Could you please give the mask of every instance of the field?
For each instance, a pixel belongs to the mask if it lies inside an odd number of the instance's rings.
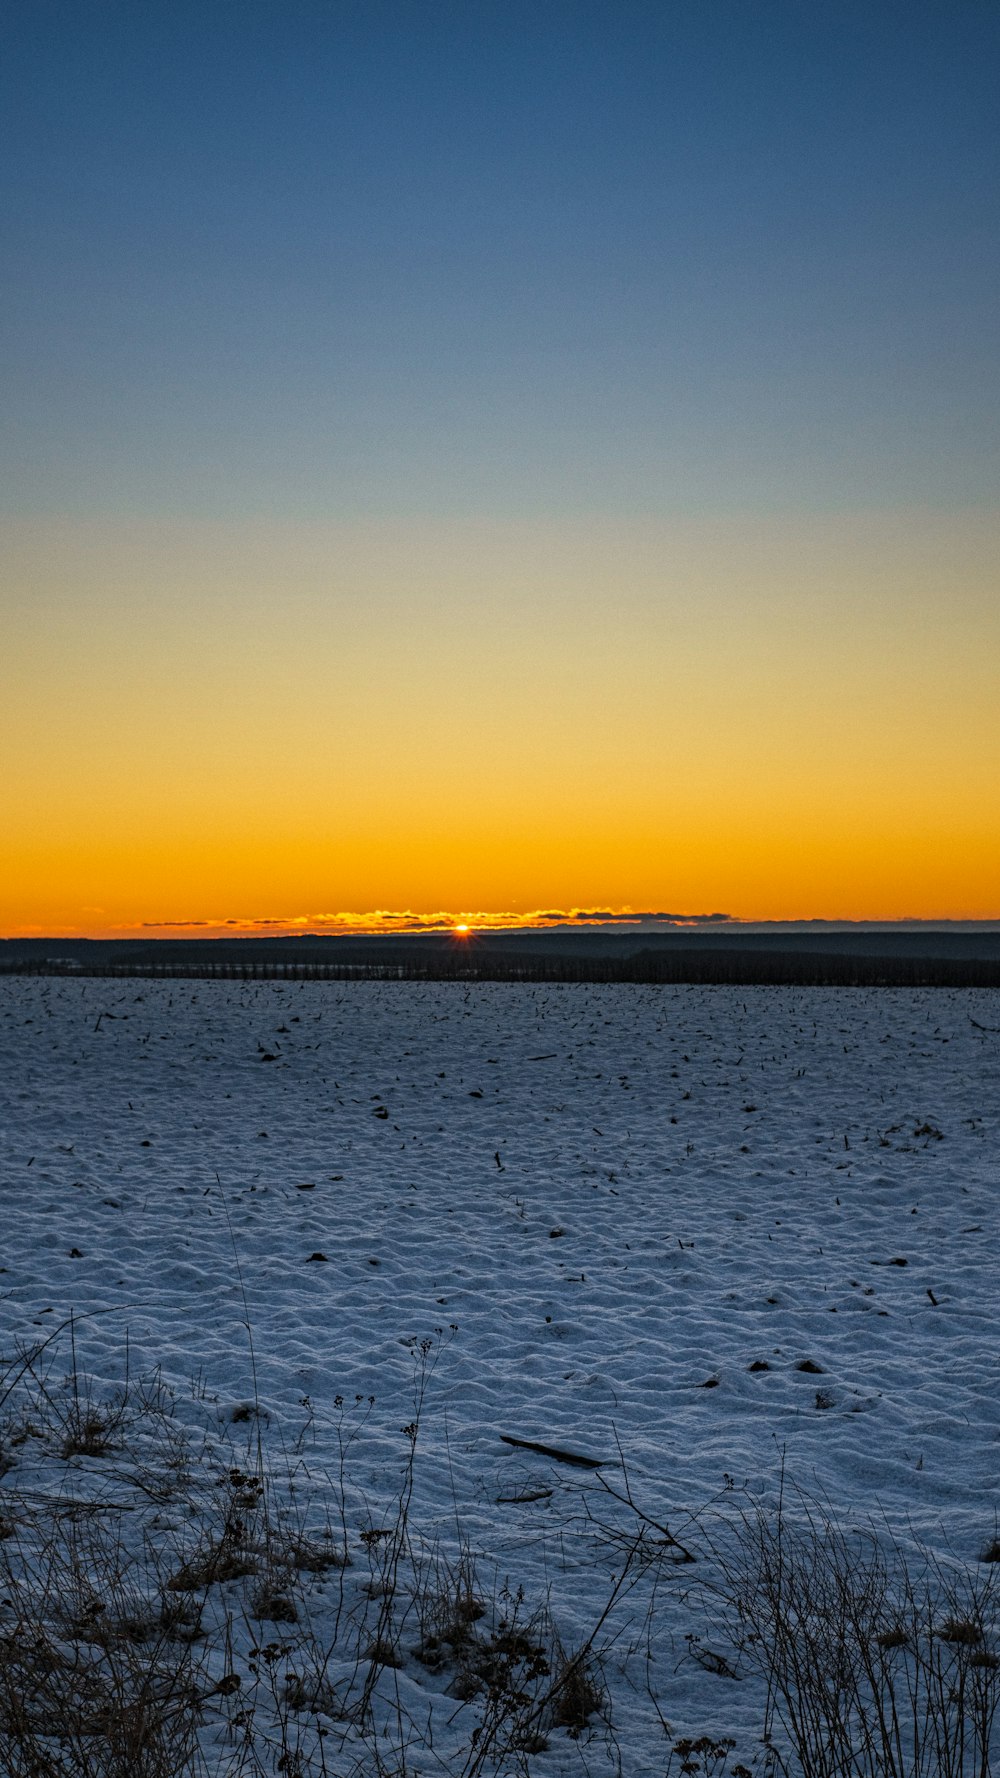
[[[914,1576],[928,1560],[954,1594],[985,1585],[1000,1506],[997,1288],[1000,1010],[998,991],[21,979],[0,982],[2,1480],[0,1750],[13,1774],[16,1746],[53,1749],[51,1671],[72,1671],[58,1697],[90,1721],[53,1772],[537,1773],[708,1771],[725,1756],[676,1742],[732,1739],[728,1765],[767,1768],[765,1678],[733,1615],[740,1543],[779,1506],[879,1537]],[[134,1727],[138,1686],[145,1717],[119,1767],[105,1727],[109,1696],[124,1697]],[[29,1629],[45,1659],[10,1669]],[[10,1699],[35,1695],[49,1725],[15,1711]],[[989,1654],[988,1610],[975,1636]]]

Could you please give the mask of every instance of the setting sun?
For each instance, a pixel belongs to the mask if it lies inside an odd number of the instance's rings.
[[[685,4],[471,5],[194,6],[154,0],[141,7],[75,6],[7,8],[0,87],[18,151],[0,158],[7,352],[0,434],[0,939],[438,934],[471,944],[504,927],[723,911],[735,921],[995,920],[1000,913],[997,555],[1000,537],[991,382],[995,360],[996,7]],[[266,152],[247,145],[266,116]]]

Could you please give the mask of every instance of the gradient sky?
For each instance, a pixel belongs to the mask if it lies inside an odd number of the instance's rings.
[[[743,918],[1000,917],[1000,594],[997,583],[1000,10],[990,4],[743,0],[380,4],[30,1],[0,24],[2,303],[0,739],[0,931],[129,931],[146,922],[299,921],[381,909],[473,914],[588,907],[726,911]]]

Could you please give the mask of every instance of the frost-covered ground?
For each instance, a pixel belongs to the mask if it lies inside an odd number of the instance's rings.
[[[670,1748],[658,1712],[677,1733],[731,1733],[751,1764],[762,1721],[761,1694],[714,1620],[702,1526],[742,1502],[773,1499],[781,1470],[846,1515],[880,1514],[896,1532],[972,1563],[995,1528],[999,1503],[998,1266],[1000,995],[984,992],[95,981],[9,979],[0,984],[0,1152],[3,1212],[0,1350],[6,1362],[62,1329],[17,1385],[66,1413],[71,1311],[78,1371],[98,1398],[122,1384],[127,1337],[130,1382],[158,1367],[174,1394],[171,1416],[214,1466],[254,1468],[256,1425],[309,1530],[344,1506],[352,1569],[304,1581],[298,1621],[269,1626],[285,1662],[302,1664],[306,1632],[368,1576],[362,1534],[391,1514],[407,1452],[420,1342],[432,1341],[418,1437],[412,1527],[417,1551],[470,1544],[489,1605],[506,1581],[549,1609],[565,1647],[579,1646],[600,1614],[621,1558],[599,1527],[628,1520],[603,1487],[623,1488],[699,1555],[695,1564],[664,1564],[653,1601],[644,1583],[602,1631],[613,1728],[627,1775],[663,1774]],[[429,1724],[408,1754],[408,1773],[465,1771],[476,1709],[455,1699],[454,1670],[420,1663],[409,1624],[400,1638],[405,1667],[383,1675],[408,1721]],[[46,1428],[9,1450],[4,1489],[112,1503],[132,1486],[123,1452],[62,1458]],[[609,1770],[605,1730],[573,1738],[558,1728],[529,1765],[542,1774]],[[192,1509],[182,1489],[155,1504],[160,1541],[183,1548]],[[604,1467],[584,1470],[504,1442],[503,1434],[592,1457]],[[332,1713],[324,1746],[331,1773],[366,1753],[357,1738],[340,1747]],[[254,1628],[236,1603],[238,1670]],[[738,1675],[709,1671],[708,1648]]]

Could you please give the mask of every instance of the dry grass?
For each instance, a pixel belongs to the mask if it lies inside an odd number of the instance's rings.
[[[846,1529],[821,1505],[803,1494],[786,1490],[776,1512],[755,1511],[741,1517],[720,1550],[724,1590],[731,1609],[731,1635],[767,1681],[769,1708],[768,1731],[787,1766],[813,1778],[988,1778],[996,1749],[996,1715],[1000,1697],[1000,1660],[994,1651],[997,1587],[993,1576],[922,1552],[910,1552],[881,1528]]]
[[[308,1479],[304,1461],[269,1463],[256,1406],[238,1432],[232,1419],[198,1445],[176,1420],[173,1398],[160,1380],[125,1376],[119,1387],[103,1391],[77,1365],[75,1329],[68,1327],[71,1367],[60,1377],[54,1339],[19,1352],[0,1377],[0,1771],[4,1778],[336,1778],[385,1778],[407,1771],[429,1730],[408,1714],[401,1677],[407,1669],[455,1706],[447,1714],[464,1727],[449,1778],[475,1778],[494,1770],[522,1775],[555,1734],[579,1738],[608,1708],[594,1636],[567,1654],[545,1602],[535,1605],[497,1574],[481,1585],[474,1552],[459,1536],[455,1553],[415,1536],[413,1525],[417,1449],[433,1355],[429,1341],[415,1346],[415,1412],[404,1433],[398,1490],[378,1522],[350,1528],[344,1504],[355,1431],[342,1403],[339,1476]],[[367,1401],[354,1404],[360,1423],[372,1408]],[[599,1625],[623,1592],[619,1581]]]
[[[119,1515],[41,1509],[20,1516],[15,1533],[1,1545],[0,1576],[5,1602],[0,1650],[0,1770],[16,1778],[169,1778],[198,1771],[198,1731],[202,1707],[215,1689],[206,1654],[177,1625],[165,1602],[153,1565],[126,1550]]]

